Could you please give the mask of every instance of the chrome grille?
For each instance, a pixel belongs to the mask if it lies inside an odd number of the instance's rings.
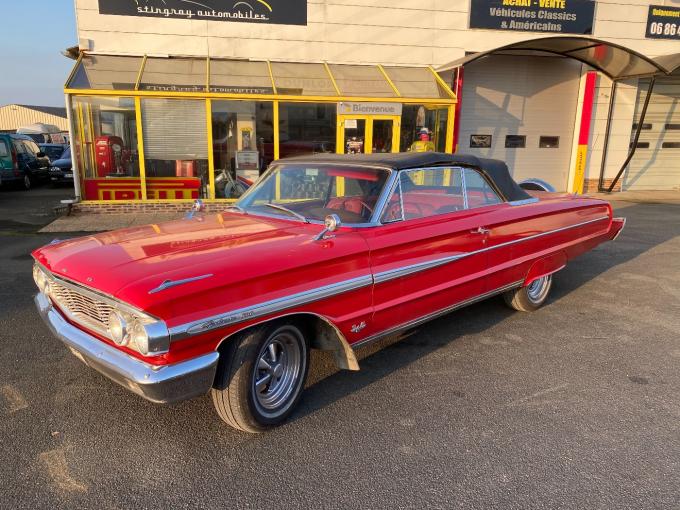
[[[78,292],[70,287],[63,285],[55,279],[50,279],[50,296],[55,303],[76,322],[87,328],[104,335],[108,336],[108,321],[110,314],[114,311],[114,307],[104,302]]]

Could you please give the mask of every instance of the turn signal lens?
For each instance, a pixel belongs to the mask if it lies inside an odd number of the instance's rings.
[[[119,312],[114,312],[110,314],[108,321],[108,330],[112,340],[118,345],[122,346],[127,344],[129,340],[129,337],[127,329],[127,324],[123,316]]]
[[[39,290],[44,294],[48,283],[48,280],[44,272],[36,265],[34,265],[33,272],[33,277],[36,284]]]

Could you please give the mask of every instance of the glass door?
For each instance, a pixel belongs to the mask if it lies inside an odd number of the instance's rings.
[[[367,119],[361,118],[354,118],[347,117],[340,119],[338,132],[340,139],[337,145],[338,152],[345,154],[361,154],[366,153],[367,145]]]
[[[399,152],[400,118],[395,116],[360,116],[338,115],[336,152],[340,154],[355,154]]]

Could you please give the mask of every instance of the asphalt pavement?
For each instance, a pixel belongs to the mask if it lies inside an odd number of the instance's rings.
[[[361,372],[333,371],[324,357],[314,356],[311,381],[291,422],[275,431],[257,436],[236,432],[218,420],[208,396],[167,408],[146,402],[83,365],[51,336],[34,311],[30,251],[52,239],[30,227],[49,220],[50,203],[58,199],[59,190],[39,189],[32,192],[0,192],[0,212],[11,215],[0,222],[0,466],[0,504],[4,508],[518,508],[679,508],[680,500],[680,205],[617,203],[618,213],[629,218],[622,237],[578,258],[556,276],[549,304],[532,314],[511,311],[497,298],[463,309],[423,326],[403,340],[361,352]],[[13,216],[34,194],[44,193],[39,201],[46,216],[23,222]]]

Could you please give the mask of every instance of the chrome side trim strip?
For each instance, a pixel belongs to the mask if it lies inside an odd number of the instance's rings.
[[[422,271],[437,267],[468,257],[526,241],[538,238],[566,230],[582,226],[609,218],[609,216],[604,216],[598,218],[572,225],[536,234],[523,238],[517,239],[492,246],[473,251],[436,259],[377,273],[374,276],[375,283],[381,283]]]
[[[206,332],[274,313],[353,290],[388,281],[450,263],[473,255],[552,234],[607,219],[609,215],[598,218],[503,243],[471,252],[463,253],[442,258],[410,265],[370,275],[362,276],[261,303],[170,328],[170,342],[178,341],[193,335]]]
[[[324,286],[257,304],[171,328],[170,330],[171,342],[183,339],[189,336],[209,331],[253,319],[340,294],[372,285],[374,280],[371,274]]]
[[[509,205],[514,206],[519,206],[538,202],[540,200],[536,197],[531,198],[518,200],[508,202]]]
[[[375,334],[352,344],[351,346],[354,350],[368,345],[384,337],[412,328],[458,309],[486,299],[509,290],[516,288],[521,287],[523,280],[519,281],[479,295],[445,308],[410,321],[406,322],[394,327]]]
[[[374,280],[376,284],[385,282],[412,274],[430,269],[453,262],[458,260],[475,254],[484,250],[480,250],[472,252],[464,253],[438,259],[401,267],[386,271],[374,274]]]
[[[152,294],[177,286],[196,281],[208,278],[214,276],[212,273],[173,281],[168,279],[163,281],[158,287],[152,289],[147,293]]]

